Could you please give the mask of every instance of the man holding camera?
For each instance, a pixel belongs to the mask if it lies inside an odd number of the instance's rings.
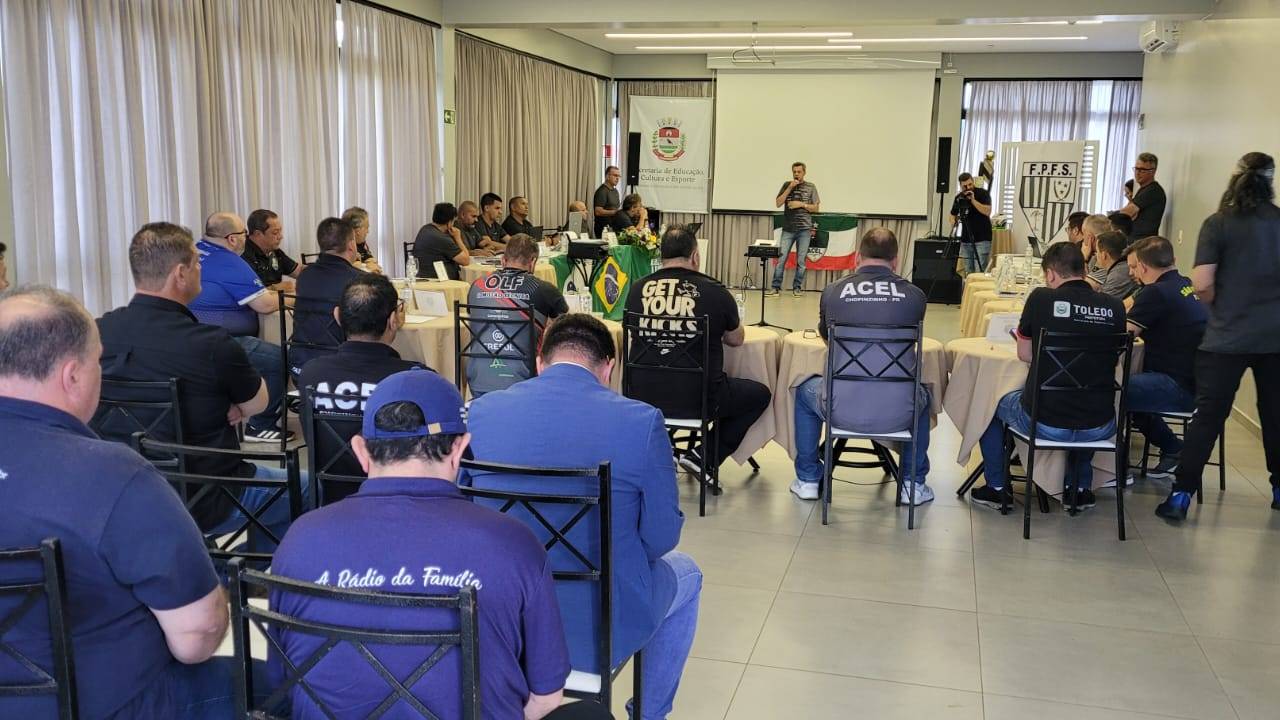
[[[968,173],[963,173],[958,176],[960,191],[954,200],[950,212],[953,230],[958,223],[961,227],[961,254],[966,274],[986,271],[991,252],[992,230],[990,216],[993,207],[990,195],[986,189],[975,187],[973,176]]]

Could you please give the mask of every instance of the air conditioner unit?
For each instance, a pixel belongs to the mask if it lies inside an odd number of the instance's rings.
[[[1140,31],[1140,45],[1144,53],[1155,54],[1172,51],[1177,45],[1180,37],[1180,23],[1173,21],[1164,21],[1156,20],[1144,24]]]

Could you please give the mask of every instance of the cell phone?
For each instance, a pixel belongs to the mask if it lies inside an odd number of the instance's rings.
[[[1020,338],[1016,329],[1010,329],[1009,331],[1009,335],[1016,341]]]

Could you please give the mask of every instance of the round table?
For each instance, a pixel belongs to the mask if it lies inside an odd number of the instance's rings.
[[[986,278],[974,279],[974,275],[971,275],[965,280],[959,307],[961,318],[965,317],[967,311],[972,304],[974,295],[980,291],[995,291],[995,280]]]
[[[946,344],[946,355],[950,376],[942,404],[946,413],[960,432],[961,440],[957,462],[966,466],[972,453],[995,414],[999,401],[1011,391],[1023,388],[1030,366],[1018,359],[1016,345],[1012,342],[992,342],[982,338],[960,338]],[[1066,460],[1064,451],[1039,451],[1036,464],[1037,485],[1051,494],[1061,494]],[[1115,478],[1113,456],[1105,452],[1094,454],[1094,485],[1098,486]],[[1138,372],[1141,367],[1143,344],[1135,342],[1131,372]],[[1018,442],[1016,450],[1025,458],[1025,446]]]
[[[974,337],[982,338],[986,337],[990,323],[992,314],[1008,312],[1020,312],[1023,304],[1017,300],[998,299],[985,302],[979,312],[978,326],[974,329]]]
[[[793,389],[811,377],[824,375],[828,346],[814,330],[791,332],[782,338],[777,378],[770,411],[777,428],[775,438],[791,457],[795,458],[794,425],[795,397]],[[935,424],[948,383],[944,347],[939,341],[926,337],[923,341],[923,358],[921,368],[921,383],[929,389],[932,399],[930,408],[931,420]]]
[[[470,284],[461,280],[418,279],[413,284],[413,288],[417,290],[442,292],[445,297],[446,306],[449,316],[453,314],[454,303],[467,303]],[[397,289],[403,286],[403,279],[396,283]],[[410,312],[414,309],[410,307]]]
[[[468,285],[472,284],[476,279],[490,274],[499,269],[500,264],[483,262],[473,258],[471,264],[460,267],[460,279]],[[544,260],[539,260],[535,265],[533,273],[536,277],[554,286],[557,282],[556,270],[552,264]]]

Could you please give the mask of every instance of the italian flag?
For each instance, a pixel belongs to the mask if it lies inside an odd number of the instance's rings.
[[[810,242],[805,268],[816,270],[849,270],[854,268],[854,256],[857,245],[857,217],[853,215],[820,213],[813,216],[817,232]],[[778,212],[773,219],[774,239],[780,241],[784,216]],[[786,258],[786,266],[790,268],[796,267],[796,253],[794,247]]]

